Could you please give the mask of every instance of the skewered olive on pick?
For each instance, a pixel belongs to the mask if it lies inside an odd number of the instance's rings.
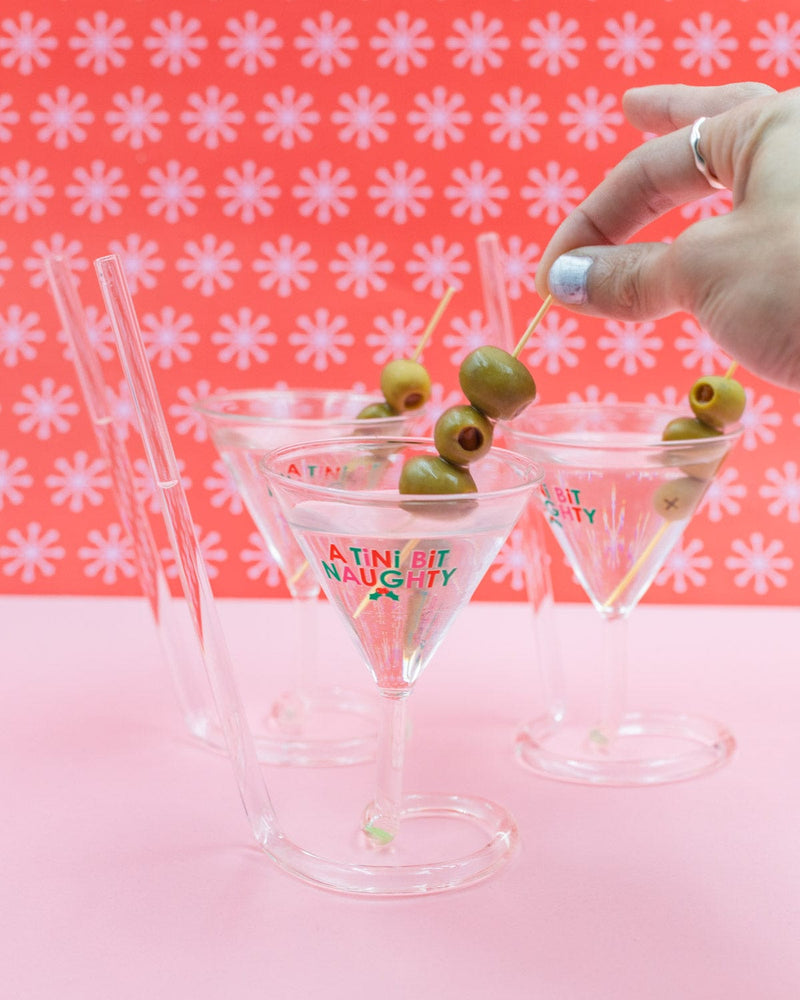
[[[456,466],[439,456],[425,455],[416,455],[406,461],[400,475],[398,489],[401,494],[421,494],[472,493],[477,492],[477,487],[468,469]]]
[[[419,409],[429,399],[431,392],[431,381],[427,371],[421,363],[408,359],[395,359],[387,364],[381,372],[380,387],[388,405],[398,413]]]
[[[704,423],[721,431],[729,424],[734,423],[740,419],[746,407],[746,393],[741,383],[727,376],[708,376],[697,381],[690,391],[689,400],[692,410],[697,418]]]
[[[463,466],[481,458],[490,450],[493,438],[493,428],[491,423],[482,413],[472,406],[458,405],[445,410],[436,422],[434,429],[434,443],[440,455],[452,463]]]
[[[520,413],[536,397],[536,386],[532,375],[522,362],[506,351],[491,345],[484,345],[471,352],[462,362],[459,371],[459,380],[462,390],[471,404],[491,419],[511,419]]]
[[[356,419],[362,420],[388,418],[398,415],[387,402],[376,402],[368,404],[357,414]]]

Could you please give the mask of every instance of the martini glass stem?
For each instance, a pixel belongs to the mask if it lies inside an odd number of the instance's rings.
[[[602,626],[603,637],[601,675],[601,698],[600,717],[596,726],[590,733],[590,742],[599,750],[607,749],[617,737],[626,710],[628,675],[627,663],[628,643],[628,623],[627,614],[605,617]]]
[[[402,807],[402,793],[406,732],[408,691],[380,690],[380,714],[378,736],[376,789],[374,799],[366,808],[363,819],[363,830],[376,846],[391,843],[399,829]]]

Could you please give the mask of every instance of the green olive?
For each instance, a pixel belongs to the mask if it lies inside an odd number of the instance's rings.
[[[355,417],[360,420],[389,418],[398,415],[387,402],[377,402],[366,405]]]
[[[707,483],[700,479],[692,477],[681,477],[661,484],[654,494],[653,503],[656,510],[665,520],[670,521],[682,520],[690,517],[702,497]]]
[[[429,399],[431,392],[431,381],[426,369],[418,362],[407,359],[397,359],[388,363],[381,372],[380,386],[387,403],[398,413],[419,409]]]
[[[468,470],[454,465],[439,456],[425,455],[416,455],[406,461],[401,472],[398,488],[401,494],[441,494],[472,493],[477,492],[477,486]]]
[[[493,434],[492,424],[480,411],[469,405],[457,405],[449,408],[442,413],[434,427],[434,442],[438,451],[443,458],[456,465],[466,465],[483,457],[491,449]]]
[[[696,417],[705,424],[721,431],[729,424],[735,423],[741,418],[746,406],[746,397],[744,388],[739,382],[732,378],[724,376],[708,376],[697,381],[691,389],[689,397],[690,405]]]
[[[721,432],[697,419],[690,417],[679,417],[669,421],[662,434],[662,441],[698,441],[697,449],[678,449],[669,464],[679,465],[689,477],[699,479],[708,479],[713,477],[725,453],[724,447],[721,451],[707,443],[701,443],[720,436]]]
[[[462,362],[459,371],[459,382],[464,393],[472,405],[491,419],[511,419],[519,414],[536,396],[536,387],[533,377],[523,363],[506,351],[491,345],[485,345],[471,352]]]

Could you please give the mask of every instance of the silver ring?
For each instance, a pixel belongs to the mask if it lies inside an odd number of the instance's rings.
[[[706,161],[699,152],[700,134],[700,128],[703,122],[707,121],[706,117],[700,117],[692,124],[689,139],[695,166],[712,188],[722,190],[727,189],[725,184],[721,183],[710,169]]]

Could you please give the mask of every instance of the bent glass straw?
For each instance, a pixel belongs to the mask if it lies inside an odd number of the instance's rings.
[[[139,581],[151,611],[162,650],[172,675],[179,704],[189,732],[203,741],[223,750],[215,708],[210,697],[203,664],[192,643],[186,641],[186,623],[179,613],[184,610],[172,598],[164,569],[148,516],[136,492],[130,459],[123,439],[113,419],[108,400],[108,389],[99,360],[89,337],[85,314],[72,273],[62,256],[52,255],[45,260],[46,273],[55,304],[70,347],[79,383],[100,450],[108,466],[114,496],[124,528],[131,541]]]
[[[564,677],[560,657],[560,648],[555,620],[555,605],[552,581],[547,562],[547,536],[541,513],[532,502],[526,509],[520,523],[529,551],[525,575],[527,595],[535,616],[534,647],[539,667],[545,701],[550,714],[556,721],[563,717],[565,709]],[[491,333],[491,342],[517,357],[519,347],[514,333],[504,275],[499,237],[496,232],[481,233],[476,239],[478,262],[486,314]],[[533,557],[536,552],[542,557]]]
[[[350,863],[324,858],[305,850],[288,839],[282,831],[258,760],[254,741],[234,677],[233,668],[181,480],[164,413],[161,408],[127,281],[117,254],[95,259],[95,267],[126,379],[138,417],[148,463],[162,494],[162,513],[178,567],[182,588],[189,608],[198,649],[207,673],[243,805],[257,843],[276,864],[296,877],[320,887],[343,892],[371,895],[402,895],[423,892],[428,877],[439,883],[450,867],[450,861],[431,862],[417,885],[410,884],[403,866]]]

